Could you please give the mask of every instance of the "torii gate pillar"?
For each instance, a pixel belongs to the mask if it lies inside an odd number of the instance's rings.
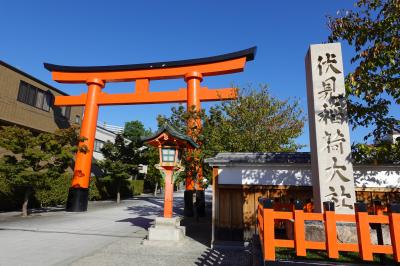
[[[201,165],[198,169],[197,173],[192,173],[188,171],[187,176],[185,182],[184,203],[184,212],[185,216],[194,216],[193,203],[193,192],[196,191],[196,204],[197,208],[196,211],[199,216],[204,216],[205,212],[205,199],[204,190],[202,187],[202,179],[203,177],[202,168]],[[194,111],[199,112],[201,109],[201,104],[199,95],[201,86],[200,84],[203,79],[202,73],[196,72],[190,72],[185,75],[185,80],[187,83],[187,111],[194,109]],[[196,119],[188,119],[188,130],[187,134],[193,138],[196,130],[201,130],[202,125],[200,118]],[[192,178],[192,177],[194,174],[197,178],[197,185]]]

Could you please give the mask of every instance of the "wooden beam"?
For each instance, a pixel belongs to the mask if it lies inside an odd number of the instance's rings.
[[[55,98],[54,105],[57,106],[81,106],[85,105],[86,101],[87,94],[85,93],[82,94],[78,96],[56,96]]]
[[[181,103],[187,101],[187,90],[182,88],[177,91],[155,92],[150,92],[146,91],[147,85],[145,80],[139,87],[136,93],[116,94],[111,94],[102,92],[97,99],[97,105],[121,105],[148,104],[171,103]],[[218,101],[235,99],[237,94],[237,90],[233,88],[215,89],[209,89],[204,87],[200,89],[200,101]],[[83,106],[86,102],[86,94],[82,94],[79,96],[56,96],[55,99],[54,105],[59,106]]]
[[[154,69],[127,70],[123,71],[86,72],[66,72],[52,71],[52,79],[61,83],[86,83],[87,80],[91,78],[97,78],[102,80],[105,82],[125,82],[134,81],[140,79],[158,80],[167,79],[183,78],[188,73],[195,71],[200,73],[204,76],[211,76],[235,73],[243,71],[246,61],[246,57],[220,62],[188,66]]]

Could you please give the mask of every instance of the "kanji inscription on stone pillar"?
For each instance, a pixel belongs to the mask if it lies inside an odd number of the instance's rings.
[[[311,45],[306,56],[306,65],[308,110],[310,137],[314,204],[316,212],[322,212],[322,204],[325,200],[334,202],[336,212],[341,213],[354,213],[354,204],[356,200],[355,193],[353,171],[351,156],[351,146],[349,132],[345,94],[343,67],[341,48],[340,43],[332,43],[328,44],[321,44]]]

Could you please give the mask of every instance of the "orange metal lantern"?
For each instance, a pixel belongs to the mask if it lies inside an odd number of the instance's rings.
[[[169,103],[186,103],[189,111],[193,106],[195,110],[200,111],[200,103],[204,101],[215,101],[236,99],[236,88],[210,89],[199,85],[205,77],[235,73],[243,71],[247,61],[253,60],[255,56],[256,46],[248,49],[232,53],[209,57],[185,60],[139,64],[106,66],[64,66],[45,63],[44,67],[52,72],[52,79],[60,83],[85,84],[89,87],[87,92],[77,96],[56,96],[54,104],[58,106],[85,106],[80,135],[85,141],[79,144],[88,147],[87,152],[78,152],[76,160],[72,182],[67,201],[67,211],[86,211],[87,207],[89,182],[96,129],[99,107],[109,105],[123,105]],[[150,91],[150,81],[155,80],[183,78],[188,86],[175,91]],[[102,91],[106,84],[111,82],[135,82],[135,88],[131,93],[115,94],[106,93]],[[187,178],[186,185],[185,199],[192,197],[192,192],[195,188],[194,183],[191,178]],[[196,124],[201,127],[200,121],[188,121],[189,126]],[[187,134],[192,137],[194,133],[189,130]],[[196,176],[201,177],[201,168]]]
[[[194,149],[200,147],[188,136],[184,135],[168,124],[166,123],[152,136],[141,139],[146,142],[146,143],[159,149],[160,163],[156,166],[161,172],[165,180],[164,209],[164,218],[172,218],[173,211],[173,187],[174,177],[180,172],[184,170],[183,166],[181,164],[181,156],[183,148],[190,148]]]

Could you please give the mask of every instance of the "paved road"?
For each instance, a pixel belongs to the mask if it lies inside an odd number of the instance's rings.
[[[18,213],[0,213],[0,265],[68,265],[79,258],[86,256],[120,239],[142,240],[146,235],[146,230],[150,222],[161,212],[162,199],[146,198],[135,198],[137,199],[123,201],[119,206],[111,202],[93,203],[89,205],[89,211],[84,213],[68,213],[64,211],[57,211],[45,213],[37,213],[25,218],[19,217]]]
[[[197,220],[193,218],[187,218],[181,222],[186,226],[187,240],[177,245],[160,244],[142,245],[143,240],[147,235],[147,229],[156,217],[162,214],[163,198],[148,197],[138,197],[131,200],[125,200],[118,206],[112,202],[90,203],[88,212],[82,213],[68,213],[61,209],[54,209],[53,212],[36,213],[26,218],[20,217],[18,213],[0,213],[0,265],[72,265],[76,266],[101,265],[172,265],[176,266],[199,265],[251,265],[251,255],[246,251],[213,250],[209,248],[211,232],[210,223],[210,208],[207,207],[208,215]],[[174,193],[174,214],[181,216],[183,212],[183,193]],[[206,198],[210,200],[210,191],[206,191]]]

